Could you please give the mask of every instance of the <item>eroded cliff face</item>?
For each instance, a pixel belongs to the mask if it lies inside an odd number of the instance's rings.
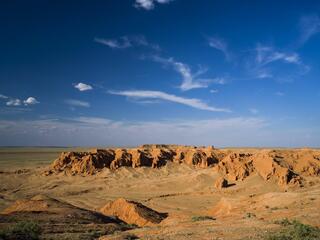
[[[74,175],[78,174],[87,175],[92,175],[106,168],[113,170],[123,167],[147,167],[158,168],[164,166],[169,162],[173,162],[179,164],[185,164],[196,167],[203,168],[212,167],[213,171],[218,171],[222,176],[231,181],[241,181],[253,174],[258,174],[266,181],[272,180],[276,181],[279,185],[301,185],[303,177],[316,176],[320,176],[320,150],[306,149],[285,149],[281,150],[263,149],[217,149],[211,146],[207,147],[182,146],[172,145],[144,145],[137,148],[98,149],[87,152],[70,152],[62,153],[61,156],[52,163],[45,175],[56,174],[62,172],[69,175]]]

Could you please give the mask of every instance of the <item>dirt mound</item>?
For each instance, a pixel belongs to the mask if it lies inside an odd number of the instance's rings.
[[[49,206],[47,202],[39,200],[17,200],[14,204],[5,209],[2,213],[4,214],[8,214],[18,212],[43,212],[48,211]]]
[[[93,231],[103,232],[105,234],[111,234],[117,231],[122,231],[131,229],[123,223],[121,220],[110,217],[97,212],[79,208],[70,204],[43,195],[39,195],[29,199],[18,200],[1,213],[0,214],[0,226],[3,228],[12,226],[14,224],[21,222],[36,222],[41,228],[41,234],[46,236],[50,235],[61,234],[58,239],[93,239],[87,234]],[[66,238],[62,236],[67,236]]]
[[[281,186],[301,186],[303,181],[304,177],[312,177],[320,175],[320,150],[306,149],[280,149],[275,150],[265,149],[250,149],[246,150],[236,149],[226,149],[218,150],[211,146],[207,147],[184,146],[172,145],[143,145],[137,148],[119,149],[98,149],[87,152],[72,152],[62,153],[60,157],[54,161],[45,175],[62,172],[71,175],[79,174],[90,175],[107,168],[115,170],[121,167],[149,167],[156,168],[164,166],[169,162],[182,163],[192,166],[203,168],[207,168],[212,166],[226,179],[232,181],[241,181],[254,174],[258,174],[266,181],[273,181],[277,183]]]
[[[42,213],[53,215],[55,214],[61,217],[66,217],[77,216],[83,220],[85,219],[100,222],[115,222],[114,219],[107,217],[96,212],[80,208],[59,200],[42,195],[38,195],[30,199],[23,199],[15,201],[12,205],[3,210],[2,214],[8,215],[12,214],[27,213],[33,214]]]
[[[166,213],[160,213],[145,206],[140,203],[132,201],[127,200],[122,198],[116,200],[108,203],[99,211],[105,215],[111,215],[115,216],[129,224],[134,224],[138,226],[151,226],[159,223],[168,216]]]

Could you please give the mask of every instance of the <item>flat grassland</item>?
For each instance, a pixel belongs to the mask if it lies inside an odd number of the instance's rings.
[[[88,149],[84,148],[74,148],[52,147],[0,147],[0,170],[9,170],[25,168],[31,168],[45,166],[49,164],[61,154],[61,152],[70,151],[79,151],[83,150],[84,151]]]

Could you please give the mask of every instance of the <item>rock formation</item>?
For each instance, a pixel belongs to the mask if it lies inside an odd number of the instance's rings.
[[[84,175],[91,175],[100,171],[105,168],[115,170],[121,167],[149,167],[156,168],[164,166],[169,162],[188,165],[201,168],[213,167],[213,171],[216,170],[226,179],[233,181],[241,181],[254,174],[259,174],[265,181],[275,181],[281,186],[294,186],[301,185],[304,177],[320,175],[320,150],[304,149],[284,149],[280,150],[264,149],[250,149],[246,150],[236,149],[217,149],[213,147],[202,147],[171,145],[143,145],[137,148],[118,149],[99,149],[87,152],[72,152],[62,153],[60,157],[54,161],[45,175],[56,174],[62,172],[69,175],[81,174]]]
[[[221,177],[219,178],[215,181],[214,186],[215,188],[220,190],[224,188],[227,188],[228,186],[228,182],[225,178]]]
[[[167,217],[167,213],[160,213],[149,208],[137,202],[131,201],[121,198],[116,200],[108,203],[99,211],[104,215],[111,216],[109,215],[115,216],[120,219],[129,224],[133,224],[141,227],[144,226],[151,226],[160,223],[163,219]]]

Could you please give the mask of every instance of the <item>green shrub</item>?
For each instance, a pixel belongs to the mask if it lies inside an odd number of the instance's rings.
[[[19,222],[13,226],[6,229],[1,232],[0,235],[1,239],[10,240],[35,240],[39,239],[40,234],[41,230],[40,226],[36,223],[32,222]]]
[[[244,218],[254,218],[257,216],[253,213],[248,212],[248,213],[245,214]]]
[[[139,239],[139,237],[133,234],[127,234],[129,235],[125,235],[123,238],[123,239],[128,240],[134,240]]]
[[[215,220],[215,218],[208,216],[194,216],[190,219],[194,222],[199,221],[211,220]]]
[[[280,220],[277,220],[273,223],[278,224],[283,226],[287,226],[292,225],[292,221],[291,223],[287,218],[284,218]]]
[[[293,220],[292,222],[287,219],[282,220],[277,223],[285,226],[285,228],[279,232],[268,236],[265,238],[268,240],[319,240],[320,238],[320,230],[319,228],[304,224],[296,220]]]

